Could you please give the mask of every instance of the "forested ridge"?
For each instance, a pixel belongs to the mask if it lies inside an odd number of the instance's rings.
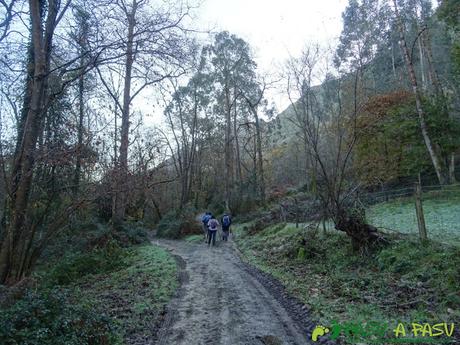
[[[342,320],[381,316],[407,320],[414,315],[432,322],[439,317],[453,319],[459,316],[460,162],[460,0],[443,0],[436,4],[429,0],[349,0],[342,15],[343,29],[335,42],[306,42],[302,52],[268,71],[259,67],[252,45],[229,31],[203,31],[194,20],[201,4],[181,1],[127,0],[105,1],[81,0],[0,0],[0,309],[0,344],[148,344],[157,340],[167,305],[181,284],[181,255],[198,261],[195,249],[202,236],[201,214],[209,210],[219,219],[225,213],[232,214],[236,246],[242,260],[281,281],[288,292],[310,308],[312,318],[327,324],[332,316]],[[277,110],[273,95],[282,95],[288,108]],[[152,246],[152,238],[167,239]],[[168,239],[180,240],[177,249]],[[166,249],[176,254],[176,261]]]

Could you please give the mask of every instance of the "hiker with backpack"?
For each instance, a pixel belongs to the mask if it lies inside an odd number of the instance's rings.
[[[203,226],[203,230],[205,239],[206,241],[208,234],[208,223],[212,216],[212,213],[208,211],[203,215],[202,220]]]
[[[224,241],[228,241],[229,233],[230,233],[231,217],[226,213],[225,212],[221,220],[222,226],[222,233],[223,231],[222,240]]]
[[[219,223],[217,219],[213,216],[212,216],[210,220],[208,222],[208,246],[210,246],[212,240],[212,244],[214,247],[216,240],[216,235],[220,224]]]

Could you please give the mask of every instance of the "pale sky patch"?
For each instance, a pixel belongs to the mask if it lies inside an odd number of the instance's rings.
[[[258,65],[261,72],[278,75],[285,61],[291,56],[299,56],[302,49],[307,43],[317,43],[326,46],[336,43],[342,29],[342,22],[341,15],[347,4],[348,0],[226,0],[203,0],[201,6],[196,10],[193,16],[193,27],[203,30],[211,30],[215,32],[226,30],[246,40],[252,48]],[[288,106],[289,102],[283,90],[272,90],[268,96],[269,100],[274,102],[278,111],[282,111]],[[163,118],[159,113],[157,108],[147,122],[161,122]]]
[[[198,11],[199,26],[205,28],[214,28],[218,31],[226,30],[239,36],[249,42],[256,54],[256,59],[263,70],[271,70],[275,66],[287,59],[290,55],[297,56],[304,45],[308,42],[326,43],[335,39],[339,36],[342,28],[341,14],[348,2],[347,0],[250,0],[205,0]]]

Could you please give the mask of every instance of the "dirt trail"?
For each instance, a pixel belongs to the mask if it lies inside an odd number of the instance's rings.
[[[183,264],[183,284],[178,296],[171,301],[164,323],[158,334],[157,344],[161,345],[184,344],[191,345],[198,344],[259,345],[263,344],[272,345],[301,345],[310,344],[306,332],[300,330],[296,321],[288,312],[245,266],[239,259],[232,248],[231,243],[219,243],[219,246],[208,248],[204,243],[192,244],[184,242],[166,241],[153,242],[165,247],[175,255],[181,258]]]

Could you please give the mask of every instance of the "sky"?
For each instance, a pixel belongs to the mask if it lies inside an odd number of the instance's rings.
[[[248,41],[255,51],[257,60],[262,68],[268,69],[288,58],[290,54],[294,56],[298,55],[305,44],[309,42],[328,42],[339,36],[342,28],[341,14],[349,0],[205,0],[198,10],[197,19],[200,27],[207,28],[215,27],[216,31],[227,30],[239,36]]]
[[[192,26],[198,30],[218,32],[225,30],[242,38],[248,42],[253,49],[254,55],[260,71],[275,75],[280,71],[284,62],[291,56],[299,56],[302,49],[307,43],[319,43],[327,46],[335,43],[342,31],[342,22],[341,15],[349,0],[202,0],[201,5],[192,13]],[[278,112],[282,111],[290,104],[286,94],[281,90],[273,89],[268,92],[267,97],[269,101],[274,103]],[[162,107],[157,105],[146,119],[147,123],[157,123],[163,122]],[[141,101],[145,105],[149,102],[147,94]]]
[[[326,45],[334,44],[340,35],[342,28],[342,22],[341,15],[349,0],[203,0],[196,17],[199,27],[217,31],[226,30],[243,38],[253,47],[256,61],[261,71],[276,74],[281,68],[284,62],[291,56],[297,57],[305,45],[309,43],[318,43]],[[286,96],[279,92],[273,91],[269,93],[279,112],[285,109],[289,102]]]

